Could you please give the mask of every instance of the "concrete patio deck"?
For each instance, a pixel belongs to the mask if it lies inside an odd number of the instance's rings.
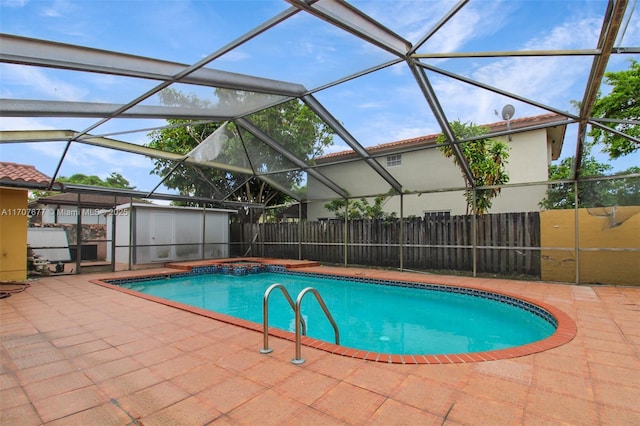
[[[594,287],[530,282],[419,275],[426,281],[434,279],[513,293],[552,305],[567,313],[577,323],[578,333],[571,342],[540,353],[497,361],[436,365],[396,365],[354,359],[303,346],[305,365],[293,365],[294,343],[271,337],[272,354],[260,354],[262,334],[96,285],[90,279],[174,271],[167,268],[157,270],[48,277],[36,281],[25,291],[0,300],[0,425],[190,425],[223,424],[310,425],[316,424],[373,425],[640,425],[640,288],[598,286]],[[405,280],[407,273],[384,271],[384,275]],[[372,271],[349,268],[348,274],[363,275]]]

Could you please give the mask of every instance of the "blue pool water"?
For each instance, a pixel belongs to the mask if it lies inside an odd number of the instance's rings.
[[[517,346],[546,338],[556,330],[550,315],[536,314],[512,304],[515,300],[507,297],[505,302],[456,292],[369,283],[297,274],[265,272],[240,276],[217,274],[197,275],[125,284],[121,286],[151,295],[255,322],[262,324],[262,304],[265,291],[271,284],[278,283],[286,287],[294,301],[301,290],[311,286],[318,290],[339,327],[341,345],[372,352],[400,354],[437,354],[488,351]],[[302,303],[302,315],[306,319],[308,336],[334,343],[333,329],[313,296],[307,293]],[[281,292],[276,289],[269,298],[269,323],[271,327],[294,331],[294,314]]]

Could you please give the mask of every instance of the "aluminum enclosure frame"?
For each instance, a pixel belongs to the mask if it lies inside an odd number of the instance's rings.
[[[27,189],[59,189],[70,192],[97,193],[174,201],[193,201],[222,205],[239,205],[246,208],[265,209],[263,204],[237,203],[229,200],[231,192],[218,199],[203,199],[157,192],[163,180],[151,191],[120,190],[72,185],[57,186],[56,179],[72,144],[86,144],[147,157],[172,161],[175,165],[186,164],[225,171],[259,179],[298,201],[312,201],[277,183],[272,172],[260,172],[252,167],[242,167],[214,161],[197,161],[188,155],[159,150],[116,139],[109,134],[94,134],[95,129],[114,119],[160,119],[199,120],[205,122],[231,122],[245,130],[297,167],[297,171],[307,173],[349,204],[349,187],[343,187],[325,175],[313,162],[298,158],[280,143],[251,122],[250,115],[258,111],[294,100],[304,103],[354,151],[357,161],[362,161],[400,197],[400,217],[403,218],[403,196],[416,192],[406,190],[390,170],[382,166],[375,154],[369,153],[365,147],[317,98],[326,90],[396,65],[407,67],[442,133],[453,150],[469,189],[473,191],[485,188],[478,186],[459,145],[470,140],[459,139],[453,134],[446,111],[432,83],[431,75],[435,74],[521,102],[567,118],[544,126],[578,123],[578,129],[572,182],[587,181],[592,178],[580,176],[580,167],[587,140],[587,127],[593,126],[640,144],[640,140],[612,128],[612,122],[591,115],[610,60],[613,55],[631,55],[640,53],[640,47],[615,45],[625,25],[624,19],[630,9],[629,0],[610,0],[601,22],[597,44],[591,48],[581,49],[520,50],[453,52],[418,52],[422,47],[469,6],[470,0],[459,0],[413,43],[347,2],[335,0],[286,0],[290,7],[191,64],[129,54],[8,34],[0,34],[0,63],[26,67],[44,67],[49,69],[125,77],[150,82],[150,87],[133,94],[123,103],[106,103],[21,99],[0,99],[0,117],[62,117],[96,119],[83,129],[0,131],[0,144],[62,141],[66,145],[60,150],[56,169],[48,188],[23,186]],[[208,67],[217,59],[240,48],[269,30],[280,26],[298,14],[323,21],[340,34],[354,37],[370,48],[391,56],[316,87],[307,87],[299,83],[225,71]],[[451,72],[436,66],[438,60],[453,58],[579,57],[591,58],[591,65],[577,114],[568,112],[520,94],[494,87],[476,79]],[[251,92],[274,97],[259,107],[245,107],[238,112],[223,109],[148,105],[144,102],[175,84]],[[493,133],[489,136],[506,136],[528,130],[521,128]],[[531,126],[530,130],[543,127]],[[133,129],[130,133],[145,129]]]
[[[394,55],[409,66],[447,140],[452,146],[459,164],[471,187],[476,187],[468,163],[457,146],[461,142],[456,140],[449,127],[446,116],[424,70],[430,70],[563,115],[580,123],[573,176],[578,177],[581,155],[585,141],[586,125],[593,124],[606,130],[609,126],[593,121],[590,113],[610,55],[637,52],[639,48],[614,46],[628,6],[628,0],[611,1],[602,23],[600,39],[596,48],[570,51],[551,51],[475,52],[443,54],[420,54],[416,51],[452,18],[467,6],[468,0],[460,0],[414,45],[374,19],[345,2],[333,0],[306,1],[300,0],[287,0],[292,6],[192,65],[151,58],[0,33],[0,62],[6,63],[134,77],[160,82],[157,86],[123,104],[105,104],[9,99],[1,100],[0,117],[56,117],[97,118],[97,122],[83,130],[74,132],[68,139],[53,177],[54,181],[71,143],[83,142],[147,156],[149,150],[118,141],[108,141],[100,135],[89,135],[92,130],[114,118],[168,118],[219,121],[239,119],[256,111],[247,111],[239,116],[219,114],[193,109],[140,105],[144,100],[177,82],[194,85],[251,91],[284,96],[274,104],[297,98],[303,101],[334,129],[359,156],[399,194],[403,191],[401,184],[369,154],[363,147],[311,94],[358,76],[347,76],[320,88],[310,90],[297,83],[275,80],[205,68],[207,64],[301,12],[314,16],[373,45]],[[456,76],[422,61],[427,58],[456,57],[468,58],[494,56],[514,57],[526,55],[589,55],[594,57],[592,68],[582,101],[579,115],[570,114],[515,94],[505,92],[461,76]],[[329,183],[332,190],[342,197],[348,194],[348,188],[337,188]],[[19,137],[12,140],[3,132],[0,143],[20,141]],[[318,171],[313,171],[322,182],[329,180]],[[226,170],[223,166],[213,163],[205,166]],[[272,148],[280,150],[276,140]],[[287,156],[286,149],[281,149],[280,154]],[[156,153],[166,158],[173,155]],[[307,171],[313,170],[313,166],[306,166]]]

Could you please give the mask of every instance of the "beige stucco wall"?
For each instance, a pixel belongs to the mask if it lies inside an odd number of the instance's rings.
[[[547,130],[540,129],[513,135],[512,140],[509,144],[511,148],[507,165],[507,170],[510,177],[510,183],[540,182],[548,180],[548,171],[549,157],[551,150],[548,144],[547,137]]]
[[[621,285],[640,285],[640,232],[640,206],[629,206],[627,207],[616,207],[615,216],[616,226],[611,226],[610,218],[594,216],[605,211],[598,209],[582,209],[578,209],[579,239],[579,283],[597,283]],[[541,246],[547,249],[542,250],[541,279],[549,281],[576,282],[576,263],[575,214],[574,210],[551,210],[541,212]],[[623,251],[610,249],[636,249],[636,251]],[[548,249],[557,246],[558,250]],[[605,249],[595,251],[590,249]]]
[[[452,158],[446,158],[438,149],[430,148],[402,154],[402,165],[387,168],[394,178],[399,181],[405,191],[425,191],[458,188],[465,187],[460,169],[453,162]],[[513,135],[509,143],[510,155],[507,165],[507,171],[510,177],[509,183],[543,182],[548,179],[549,150],[546,130],[542,129]],[[335,165],[320,167],[319,171],[339,185],[349,190],[351,196],[383,194],[389,191],[390,186],[362,160]],[[452,215],[466,214],[466,202],[462,192],[438,192],[404,197],[404,216],[422,216],[425,211],[450,211]],[[492,213],[535,211],[539,210],[538,204],[546,193],[546,186],[526,186],[528,187],[505,188],[500,196],[494,199]],[[335,198],[336,194],[309,176],[308,183],[308,199]],[[331,213],[323,208],[323,204],[314,203],[308,206],[308,218],[313,221],[319,217],[332,217]],[[388,200],[385,206],[385,211],[400,214],[400,197],[396,196]],[[379,162],[386,168],[386,157],[380,157]]]
[[[27,214],[28,200],[28,192],[25,190],[20,190],[4,188],[0,188],[0,281],[24,281],[27,277],[27,234],[28,218]]]

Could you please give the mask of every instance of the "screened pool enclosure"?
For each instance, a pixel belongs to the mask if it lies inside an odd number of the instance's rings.
[[[593,128],[637,144],[638,117],[623,120],[594,114],[597,97],[609,92],[606,73],[627,70],[640,53],[640,11],[636,1],[559,2],[546,2],[543,10],[536,2],[438,1],[380,1],[291,0],[218,2],[132,2],[137,21],[112,1],[88,2],[61,13],[68,19],[28,25],[18,16],[31,6],[34,16],[51,16],[34,5],[2,5],[0,44],[2,161],[33,165],[52,179],[47,186],[16,182],[1,185],[40,191],[60,190],[77,194],[77,208],[83,208],[83,194],[130,198],[132,203],[146,202],[238,211],[231,217],[229,255],[304,258],[330,263],[412,269],[519,275],[559,281],[615,283],[620,270],[640,278],[633,266],[640,254],[640,209],[638,200],[640,150],[612,159],[602,155],[603,142],[593,139]],[[490,184],[476,174],[462,147],[488,137],[514,145],[509,183]],[[78,173],[104,177],[115,172],[130,181],[128,187],[109,187],[57,181]],[[493,207],[478,215],[475,203],[479,193],[501,189]],[[488,126],[484,134],[461,137],[453,130],[455,121]],[[103,235],[109,246],[135,248],[134,238]],[[351,216],[351,207],[373,207],[378,196],[378,216]],[[534,135],[540,138],[539,164],[528,154]],[[563,177],[550,180],[548,165],[569,168]],[[593,169],[594,158],[608,167]],[[516,144],[528,147],[517,155]]]

